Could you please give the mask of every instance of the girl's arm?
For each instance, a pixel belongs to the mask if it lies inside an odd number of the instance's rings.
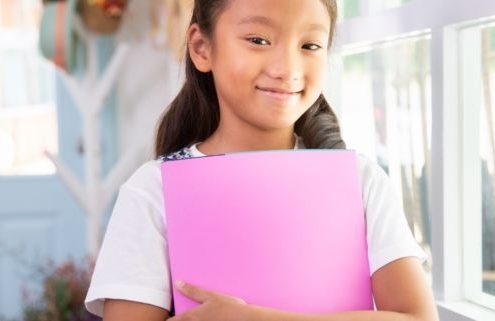
[[[169,311],[161,308],[150,305],[135,302],[120,300],[106,300],[104,304],[104,310],[103,321],[162,321],[169,318]]]
[[[432,292],[426,282],[424,273],[417,259],[413,258],[405,258],[391,262],[374,273],[372,277],[372,284],[375,301],[378,311],[349,312],[330,314],[299,314],[286,312],[254,306],[246,306],[244,321],[439,321],[438,316]]]
[[[246,304],[242,299],[232,297],[200,288],[194,285],[187,284],[175,287],[185,296],[202,304],[182,314],[174,317],[168,321],[185,321],[189,320],[210,321],[439,321],[433,295],[425,279],[424,273],[417,259],[409,257],[393,261],[375,272],[372,277],[372,284],[375,301],[378,311],[362,311],[338,313],[314,314],[293,313]]]

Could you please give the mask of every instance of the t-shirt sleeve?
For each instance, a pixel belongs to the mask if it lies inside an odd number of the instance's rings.
[[[365,209],[366,219],[368,250],[368,255],[371,275],[379,269],[389,263],[398,259],[406,257],[418,257],[422,263],[427,257],[414,238],[407,222],[401,202],[398,193],[387,174],[375,163],[365,157],[360,155],[360,166],[363,197],[363,205]]]
[[[166,237],[161,189],[161,178],[158,165],[150,162],[141,167],[120,189],[97,260],[95,268],[85,302],[88,311],[99,316],[103,315],[103,306],[105,299],[120,299],[148,304],[170,310],[171,304],[171,289]]]

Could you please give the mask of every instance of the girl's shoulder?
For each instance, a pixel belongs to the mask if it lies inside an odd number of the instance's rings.
[[[159,157],[147,161],[134,171],[134,172],[123,184],[124,189],[129,188],[142,191],[146,194],[154,194],[157,189],[161,186],[161,171],[160,169],[163,162],[173,160],[177,160],[195,157],[195,156],[191,151],[189,147],[185,147],[177,151],[166,155],[157,156]]]
[[[383,168],[387,166],[382,166],[376,161],[372,159],[368,156],[364,154],[360,153],[356,153],[357,155],[358,167],[361,177],[365,180],[374,180],[378,179],[379,180],[388,177],[388,175]]]

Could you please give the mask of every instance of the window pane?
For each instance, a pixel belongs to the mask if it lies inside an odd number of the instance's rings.
[[[485,28],[482,32],[483,95],[484,101],[480,115],[480,147],[482,175],[482,245],[483,289],[485,293],[495,295],[495,191],[494,187],[495,151],[494,106],[493,106],[495,94],[495,27],[490,28]]]
[[[370,10],[372,13],[380,11],[397,7],[401,6],[412,1],[413,0],[363,0],[369,2]]]
[[[360,15],[372,14],[377,13],[381,11],[398,7],[413,1],[414,0],[337,0],[338,7],[339,11],[339,19],[343,20],[359,16]],[[365,11],[366,12],[361,12],[361,9]]]
[[[339,19],[344,20],[350,18],[355,17],[359,15],[359,0],[338,0]]]
[[[53,165],[44,155],[45,150],[55,153],[57,149],[57,126],[56,113],[54,102],[54,67],[42,59],[38,50],[38,29],[41,12],[41,0],[0,0],[0,151],[0,175],[43,174],[52,174],[55,170]]]
[[[365,154],[378,162],[389,175],[400,192],[409,224],[417,240],[430,257],[425,264],[426,271],[431,271],[430,239],[430,222],[428,192],[429,187],[429,164],[431,145],[431,98],[430,61],[429,57],[430,45],[429,35],[417,38],[397,41],[362,49],[358,52],[349,53],[343,57],[344,68],[341,118],[343,135],[349,147]]]

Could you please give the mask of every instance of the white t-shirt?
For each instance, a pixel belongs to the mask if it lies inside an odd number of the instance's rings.
[[[160,165],[162,161],[156,160],[144,164],[121,186],[97,261],[85,302],[87,310],[102,317],[103,312],[104,299],[119,299],[144,303],[171,310],[172,288],[166,241],[167,243]],[[407,223],[401,203],[389,178],[381,168],[364,156],[358,155],[359,171],[366,222],[369,261],[371,274],[390,262],[403,257],[417,257],[421,260],[425,260],[425,254],[414,239]],[[206,156],[197,149],[195,144],[189,148],[190,154],[195,157]],[[299,138],[294,149],[304,148]]]

